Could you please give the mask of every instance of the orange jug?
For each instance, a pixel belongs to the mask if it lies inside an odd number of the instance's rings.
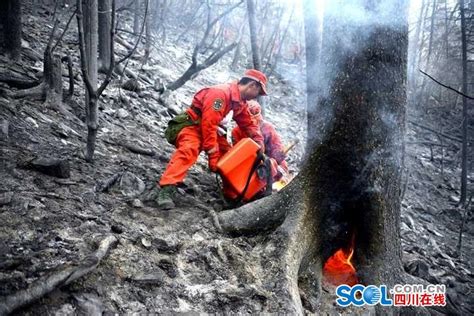
[[[217,169],[220,175],[222,176],[224,185],[224,195],[229,198],[234,199],[241,195],[245,189],[246,184],[255,162],[257,158],[260,146],[250,138],[243,138],[220,159],[217,165]],[[251,176],[247,189],[242,199],[245,201],[249,201],[251,199],[266,186],[266,177],[263,175],[259,175],[259,172],[255,171]]]

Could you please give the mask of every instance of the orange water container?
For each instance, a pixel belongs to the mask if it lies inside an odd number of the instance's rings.
[[[243,193],[247,181],[257,156],[260,146],[250,138],[243,138],[220,159],[217,165],[217,169],[219,173],[223,178],[225,186],[224,193],[228,192],[229,198],[235,198]],[[243,197],[243,201],[248,201],[266,186],[266,182],[264,178],[262,179],[257,176],[257,172],[254,172],[249,183],[247,190]]]

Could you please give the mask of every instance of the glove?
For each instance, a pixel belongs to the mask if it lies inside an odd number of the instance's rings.
[[[220,157],[219,153],[217,150],[216,152],[208,154],[208,165],[211,172],[217,172],[217,163]]]

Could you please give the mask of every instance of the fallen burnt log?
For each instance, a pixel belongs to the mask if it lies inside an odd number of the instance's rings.
[[[5,297],[0,298],[0,315],[6,315],[11,313],[17,309],[33,302],[39,299],[59,287],[69,284],[92,271],[99,265],[101,261],[106,255],[110,248],[114,246],[117,242],[116,237],[111,235],[103,239],[100,243],[96,252],[88,256],[76,265],[67,266],[48,276],[35,281],[29,288]]]

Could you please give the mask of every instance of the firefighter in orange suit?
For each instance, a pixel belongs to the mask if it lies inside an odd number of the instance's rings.
[[[279,166],[272,169],[273,181],[277,181],[280,180],[284,173],[288,173],[288,166],[285,160],[286,156],[283,144],[280,137],[272,123],[269,122],[263,119],[261,112],[261,107],[257,101],[253,100],[248,102],[249,110],[252,118],[259,127],[263,137],[264,137],[264,154],[277,163],[272,163],[272,166]],[[232,140],[233,146],[242,139],[247,137],[243,130],[237,125],[232,131]]]
[[[189,117],[195,124],[183,128],[177,135],[175,143],[176,148],[159,182],[161,188],[157,201],[159,207],[163,209],[172,209],[175,205],[173,199],[176,193],[176,185],[183,182],[188,170],[196,161],[200,152],[205,151],[208,157],[208,164],[211,171],[216,173],[217,163],[222,153],[219,143],[219,136],[217,132],[219,124],[229,112],[233,110],[233,118],[244,133],[260,145],[263,151],[264,145],[264,140],[259,127],[251,117],[248,108],[247,101],[254,99],[259,95],[267,95],[266,87],[267,79],[263,73],[254,69],[248,69],[238,82],[218,85],[205,88],[199,91],[194,95],[192,104],[186,111]]]

